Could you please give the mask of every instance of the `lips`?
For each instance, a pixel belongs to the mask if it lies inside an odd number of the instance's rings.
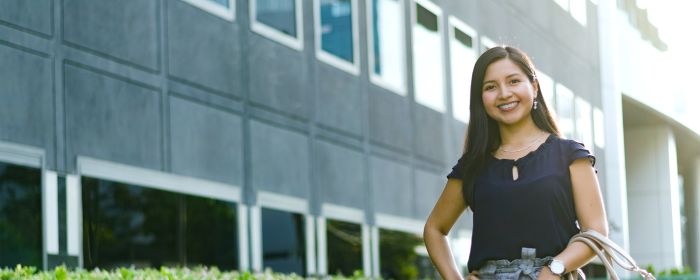
[[[520,103],[517,101],[513,101],[511,102],[502,104],[497,106],[501,111],[511,111]]]

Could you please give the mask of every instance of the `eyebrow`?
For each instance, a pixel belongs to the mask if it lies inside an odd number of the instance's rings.
[[[506,78],[510,78],[510,77],[518,75],[523,75],[520,73],[513,73],[507,76],[506,77]],[[492,82],[496,82],[493,80],[487,80],[489,81],[484,81],[483,84],[486,84]]]

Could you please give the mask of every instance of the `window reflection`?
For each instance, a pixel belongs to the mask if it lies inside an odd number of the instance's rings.
[[[402,6],[399,0],[372,0],[371,29],[372,27],[372,60],[373,66],[372,73],[382,79],[387,86],[400,92],[403,93],[404,89],[405,77],[404,46]]]
[[[453,36],[450,41],[452,85],[452,99],[453,117],[467,124],[469,120],[470,93],[472,70],[477,58],[476,53],[473,47],[473,37],[454,26],[451,28]]]
[[[301,214],[292,213],[271,209],[261,208],[262,226],[263,268],[271,268],[274,272],[289,273],[294,273],[298,275],[306,276],[306,248],[304,218]]]
[[[42,267],[42,244],[41,171],[37,169],[4,163],[0,163],[0,267],[13,267],[17,265]]]
[[[326,223],[327,253],[328,259],[328,274],[335,275],[341,274],[347,276],[353,275],[355,271],[362,270],[362,230],[361,225],[329,219]]]
[[[383,229],[379,229],[380,272],[383,279],[417,279],[423,275],[430,273],[425,270],[426,266],[417,252],[420,248],[424,246],[422,238],[418,235],[404,232]]]
[[[321,49],[339,58],[351,63],[354,63],[353,47],[352,4],[351,0],[320,0],[320,9],[321,41]]]
[[[295,0],[256,0],[256,11],[255,19],[260,22],[290,36],[295,37],[297,36],[296,21]]]
[[[109,268],[129,266],[140,267],[183,266],[205,265],[218,267],[224,270],[236,269],[238,263],[235,204],[216,200],[185,195],[121,183],[84,177],[82,181],[84,266],[89,269],[96,268]]]
[[[442,42],[439,27],[439,18],[437,14],[429,10],[416,2],[415,7],[416,21],[413,25],[413,49],[415,100],[419,103],[440,112],[444,112],[445,108],[444,91],[443,79],[444,80],[442,52]]]

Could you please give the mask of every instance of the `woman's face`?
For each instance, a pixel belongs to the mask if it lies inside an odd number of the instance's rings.
[[[526,74],[510,59],[506,58],[495,61],[488,66],[485,73],[482,89],[482,98],[485,109],[488,115],[502,125],[515,125],[530,120],[530,114],[537,91],[536,86],[531,83]]]

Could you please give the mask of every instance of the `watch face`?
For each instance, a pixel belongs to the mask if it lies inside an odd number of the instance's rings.
[[[550,270],[554,273],[560,275],[563,273],[565,268],[564,267],[563,263],[557,260],[552,260],[552,261],[549,266]]]

